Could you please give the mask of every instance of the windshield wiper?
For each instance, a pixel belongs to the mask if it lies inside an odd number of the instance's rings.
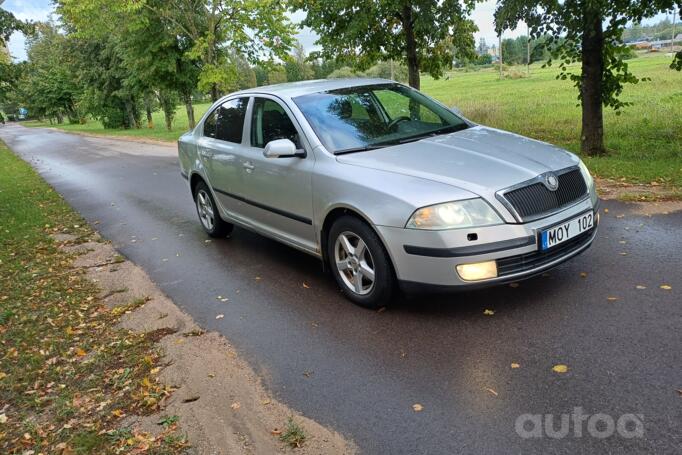
[[[386,147],[386,146],[390,144],[380,144],[382,145],[374,144],[368,144],[368,145],[357,147],[350,148],[339,150],[334,152],[334,155],[339,155],[367,151],[374,150]]]
[[[422,139],[426,137],[433,137],[438,135],[443,134],[459,131],[468,128],[468,124],[462,124],[458,125],[450,125],[426,132],[420,133],[420,134],[402,139],[398,142],[402,144],[412,142]]]

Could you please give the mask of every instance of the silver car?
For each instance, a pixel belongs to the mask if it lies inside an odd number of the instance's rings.
[[[331,271],[344,294],[353,302],[370,308],[386,304],[396,288],[460,289],[520,280],[554,267],[588,248],[595,237],[598,221],[598,201],[593,180],[580,158],[555,146],[470,122],[455,111],[407,86],[383,79],[336,79],[283,84],[240,91],[222,98],[209,109],[194,130],[179,139],[180,172],[188,181],[202,226],[210,236],[224,237],[238,224],[320,258]]]

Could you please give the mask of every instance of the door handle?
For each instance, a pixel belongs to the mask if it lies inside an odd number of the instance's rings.
[[[199,151],[199,155],[202,157],[206,158],[210,158],[212,155],[212,153],[206,149],[200,148]]]
[[[247,161],[247,162],[242,163],[245,170],[250,173],[251,172],[255,169],[255,167],[252,163]]]

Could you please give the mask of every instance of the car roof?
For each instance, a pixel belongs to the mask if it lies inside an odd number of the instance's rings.
[[[358,86],[392,83],[396,82],[387,79],[375,78],[342,78],[338,79],[322,79],[293,82],[257,87],[243,90],[230,95],[255,93],[262,94],[268,94],[293,98],[302,95]]]

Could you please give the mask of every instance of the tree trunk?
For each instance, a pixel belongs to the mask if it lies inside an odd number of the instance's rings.
[[[154,127],[152,115],[152,102],[151,95],[147,94],[144,99],[148,128],[153,129]]]
[[[211,98],[212,102],[216,102],[219,99],[220,95],[219,93],[217,83],[216,85],[215,83],[211,85]]]
[[[406,51],[408,71],[408,80],[410,86],[418,90],[420,89],[420,65],[418,56],[413,24],[413,12],[411,4],[403,5],[402,18],[406,41]]]
[[[163,113],[164,113],[165,125],[168,131],[172,131],[172,123],[174,118],[175,112],[175,107],[174,98],[173,94],[163,91],[158,92],[158,97]]]
[[[128,98],[124,102],[126,118],[126,122],[124,124],[124,128],[127,129],[134,128],[135,124],[135,118],[132,103]]]
[[[605,154],[603,122],[602,89],[602,79],[604,68],[604,60],[603,56],[604,42],[602,20],[601,16],[595,11],[585,11],[584,16],[584,21],[582,43],[582,69],[581,92],[582,120],[581,145],[581,151],[586,154],[592,156]]]
[[[196,125],[194,110],[192,102],[191,93],[187,93],[184,97],[189,129],[193,129]]]

